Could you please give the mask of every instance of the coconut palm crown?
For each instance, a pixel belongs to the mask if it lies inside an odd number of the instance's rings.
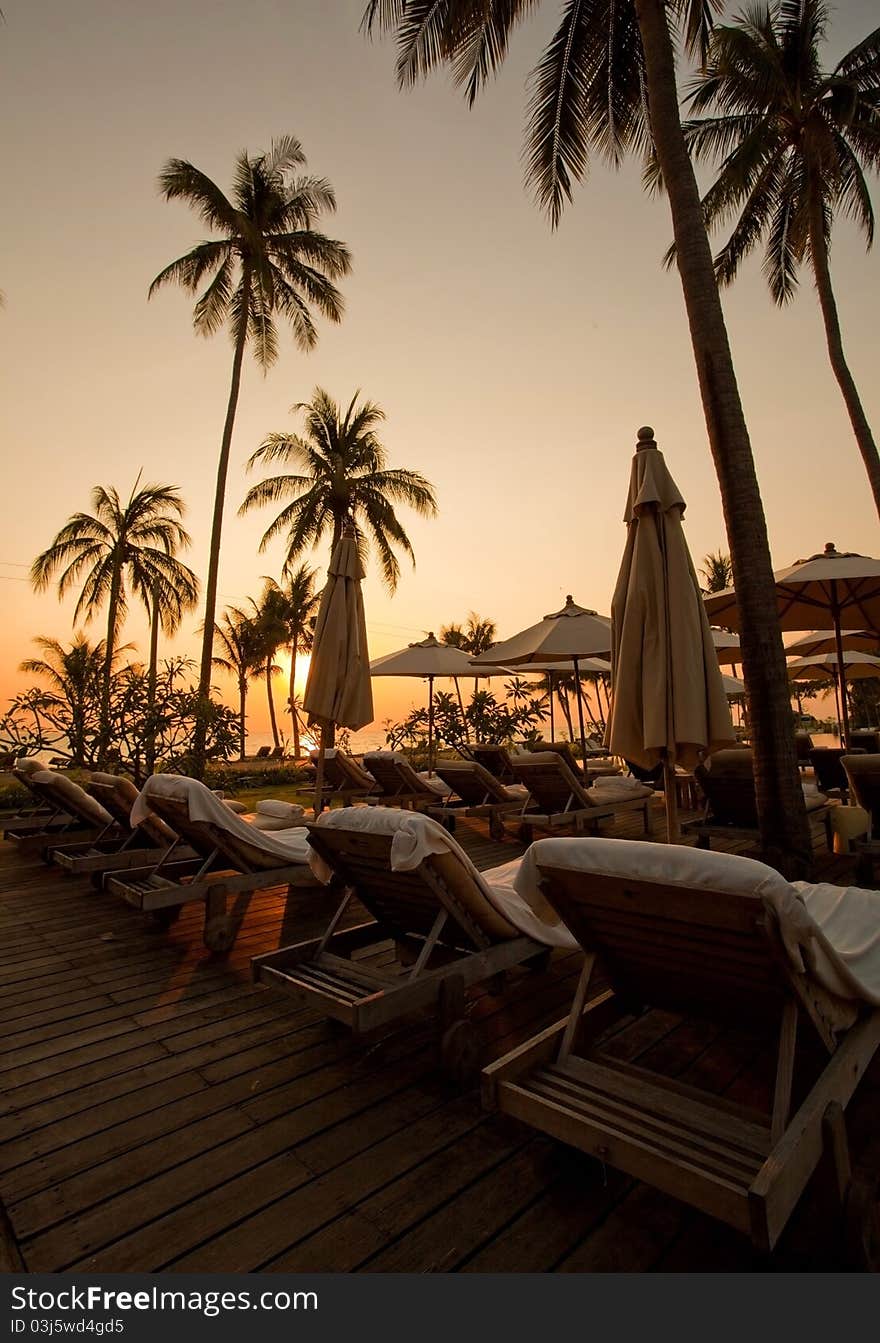
[[[279,462],[299,469],[297,474],[272,475],[250,488],[240,509],[241,514],[272,503],[285,504],[262,536],[261,551],[277,536],[286,534],[286,566],[307,549],[316,547],[329,530],[333,549],[348,522],[354,526],[362,555],[371,541],[378,554],[383,579],[392,592],[398,584],[400,567],[394,548],[402,551],[414,562],[413,548],[393,506],[403,502],[421,516],[432,517],[438,512],[432,484],[417,471],[387,468],[387,454],[378,437],[375,428],[386,417],[380,407],[366,399],[359,404],[357,391],[344,412],[321,387],[317,387],[310,402],[296,404],[291,411],[305,413],[305,434],[271,433],[248,461],[249,468]]]
[[[880,456],[845,355],[830,270],[829,254],[834,216],[840,213],[854,222],[871,248],[875,218],[865,173],[880,171],[880,27],[844,55],[829,72],[822,68],[820,49],[828,24],[828,6],[820,0],[784,0],[777,5],[753,4],[730,25],[718,26],[712,36],[705,73],[694,85],[688,102],[694,111],[708,115],[684,123],[685,136],[694,158],[720,160],[716,180],[702,200],[706,222],[710,230],[734,219],[730,236],[714,260],[720,283],[731,284],[745,259],[763,243],[763,271],[775,303],[782,307],[797,293],[799,267],[808,264],[813,274],[824,320],[828,350],[880,514]]]

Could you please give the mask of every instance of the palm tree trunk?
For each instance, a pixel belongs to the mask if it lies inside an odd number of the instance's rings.
[[[118,604],[121,584],[121,566],[117,563],[114,568],[111,583],[101,696],[100,715],[100,729],[98,755],[98,769],[104,769],[110,744],[110,706]]]
[[[813,270],[823,318],[830,363],[842,394],[868,477],[876,509],[880,516],[880,455],[845,356],[836,302],[832,287],[821,202],[815,192],[811,194],[810,240]]]
[[[271,681],[272,661],[271,656],[266,658],[265,669],[265,675],[267,691],[267,697],[271,730],[275,749],[279,750],[281,745],[279,736]]]
[[[148,677],[148,716],[145,749],[145,767],[147,775],[152,775],[155,771],[157,726],[156,721],[156,705],[159,627],[159,608],[158,585],[154,585],[152,596],[149,664]]]
[[[776,604],[766,523],[729,345],[697,183],[682,132],[672,44],[664,0],[634,0],[644,50],[651,129],[671,211],[678,264],[711,449],[720,488],[741,620],[742,660],[751,701],[756,800],[764,860],[791,878],[808,876],[812,857],[810,835],[798,773],[785,661]]]
[[[196,778],[203,779],[206,761],[207,707],[210,691],[219,566],[226,485],[232,436],[239,393],[243,358],[247,333],[246,323],[242,323],[235,343],[231,383],[217,472],[208,571],[205,592],[205,613],[198,693],[198,706],[193,741],[193,773]],[[249,301],[248,280],[247,275],[242,280],[246,306]]]
[[[289,683],[289,708],[291,717],[293,749],[294,760],[298,760],[301,750],[299,721],[296,708],[295,689],[296,662],[298,654],[299,630],[297,626],[292,630],[291,645],[291,661]]]
[[[246,757],[246,714],[247,678],[239,678],[239,698],[240,702],[239,719],[239,732],[240,760],[244,761]]]

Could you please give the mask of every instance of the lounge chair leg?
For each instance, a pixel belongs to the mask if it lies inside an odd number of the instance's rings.
[[[533,828],[531,824],[524,822],[519,826],[518,835],[519,839],[524,843],[530,845],[533,841]]]
[[[220,953],[229,951],[234,943],[237,929],[235,922],[227,914],[227,901],[225,892],[212,887],[205,895],[205,921],[203,939],[205,945],[209,950]]]
[[[441,1058],[445,1073],[453,1082],[462,1087],[469,1086],[475,1079],[480,1067],[480,1046],[477,1032],[472,1022],[467,1019],[464,981],[459,975],[453,975],[443,981],[441,985],[439,1009],[441,1022],[444,1028],[441,1040]]]
[[[504,823],[500,816],[496,814],[492,814],[489,819],[489,830],[490,838],[499,842],[504,839],[506,833]]]

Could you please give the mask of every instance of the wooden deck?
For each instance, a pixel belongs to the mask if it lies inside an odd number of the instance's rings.
[[[284,996],[250,983],[249,957],[311,934],[322,916],[315,898],[286,902],[277,891],[254,896],[232,954],[214,957],[201,945],[200,912],[189,908],[170,932],[155,931],[144,917],[80,879],[67,877],[0,844],[0,1194],[8,1215],[7,1267],[17,1251],[28,1271],[142,1270],[447,1271],[738,1270],[756,1267],[746,1240],[666,1197],[518,1125],[481,1111],[477,1092],[457,1095],[440,1074],[435,1031],[415,1022],[366,1049]],[[773,1065],[771,1041],[651,1011],[622,1025],[609,1045],[616,1053],[747,1103],[763,1103]],[[558,954],[546,973],[515,972],[502,995],[473,994],[470,1005],[489,1060],[566,1013],[580,958]],[[770,1266],[789,1270],[827,1267],[817,1232],[823,1221],[807,1197]],[[856,1157],[880,1163],[880,1079],[869,1075],[850,1110]],[[457,832],[482,869],[517,855],[521,846],[493,844],[476,823]],[[822,878],[846,881],[850,864],[824,856]]]

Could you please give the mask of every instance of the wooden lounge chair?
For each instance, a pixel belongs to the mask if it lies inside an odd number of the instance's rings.
[[[324,812],[318,822],[308,827],[314,867],[343,890],[342,901],[329,920],[323,936],[252,959],[254,979],[290,993],[362,1036],[427,1007],[438,1011],[443,1028],[442,1053],[445,1067],[460,1081],[467,1080],[476,1067],[477,1041],[465,1014],[465,989],[529,960],[545,965],[551,946],[574,947],[573,938],[560,926],[545,923],[510,890],[511,864],[480,875],[451,836],[431,817],[389,808],[354,808]],[[367,910],[372,920],[342,932],[335,931],[346,908],[355,896]],[[370,947],[386,946],[390,938],[396,947],[396,960],[377,968],[367,959]]]
[[[513,770],[513,758],[506,745],[491,743],[480,743],[468,747],[470,757],[479,763],[503,784],[508,785],[516,782]]]
[[[326,804],[337,797],[342,799],[343,805],[348,806],[356,799],[365,799],[376,794],[379,788],[375,780],[358,762],[345,752],[336,748],[330,748],[325,752],[323,781],[321,793],[321,803]],[[310,758],[313,764],[317,762],[318,753],[313,751]]]
[[[528,810],[523,813],[520,835],[524,842],[531,843],[535,828],[551,831],[573,829],[579,833],[595,829],[602,820],[613,820],[618,813],[633,810],[642,812],[645,834],[652,834],[651,805],[654,791],[633,781],[624,789],[620,785],[596,784],[588,788],[569,768],[558,752],[546,752],[515,758],[512,763],[515,779],[529,790],[531,800]]]
[[[824,747],[813,749],[810,753],[810,761],[813,767],[817,789],[827,796],[835,797],[845,803],[848,799],[848,780],[842,764],[843,755],[848,754],[844,748]]]
[[[868,813],[869,823],[867,840],[857,841],[854,846],[857,854],[857,874],[859,882],[874,886],[874,864],[880,856],[880,753],[844,755],[841,762],[847,777],[853,801]]]
[[[93,840],[76,843],[62,842],[48,847],[50,862],[75,875],[89,874],[96,882],[107,872],[154,865],[173,847],[176,861],[193,860],[195,852],[179,842],[179,837],[157,816],[149,811],[137,826],[132,826],[130,819],[132,809],[139,796],[139,791],[129,779],[101,772],[92,772],[87,784],[87,792],[99,802],[113,819],[114,827],[104,835],[99,834]]]
[[[621,773],[620,767],[611,760],[609,752],[604,748],[590,748],[588,743],[586,757],[583,763],[576,757],[571,744],[567,741],[560,742],[536,742],[528,744],[528,750],[536,753],[555,752],[563,759],[573,774],[587,784],[595,777],[617,775]]]
[[[173,775],[154,775],[146,781],[131,814],[132,825],[140,825],[148,810],[157,815],[197,856],[185,864],[177,861],[176,845],[169,848],[153,866],[105,876],[105,889],[120,895],[135,908],[156,914],[162,922],[171,923],[183,905],[197,900],[205,903],[204,943],[212,951],[230,950],[247,907],[247,901],[236,901],[227,911],[227,898],[284,884],[290,889],[318,888],[308,864],[308,845],[304,828],[275,832],[260,831],[224,806],[223,802],[198,781]]]
[[[404,757],[395,752],[379,751],[364,754],[364,767],[377,783],[371,798],[382,805],[419,810],[441,803],[448,793],[448,788],[437,780],[429,780],[418,774]]]
[[[697,847],[710,849],[712,838],[722,836],[731,839],[758,841],[759,831],[754,782],[753,758],[750,750],[732,748],[716,752],[707,763],[696,767],[694,774],[707,801],[703,818],[685,822],[682,826],[683,833],[697,835]],[[808,791],[805,786],[804,795],[810,824],[822,823],[829,852],[833,852],[833,835],[830,816],[831,805],[823,792]]]
[[[795,733],[795,740],[797,763],[799,768],[806,768],[812,763],[811,758],[811,754],[814,749],[814,745],[811,736],[806,732],[800,731]]]
[[[30,803],[22,807],[12,816],[1,821],[4,836],[23,835],[29,831],[59,829],[69,826],[71,819],[70,814],[54,800],[47,798],[45,791],[33,786],[31,780],[34,774],[45,772],[46,766],[31,758],[18,757],[11,771],[17,782],[23,786],[31,796]]]
[[[525,861],[544,895],[588,954],[569,1016],[484,1070],[484,1102],[588,1153],[743,1231],[763,1252],[771,1252],[824,1151],[833,1159],[841,1196],[851,1193],[844,1110],[880,1042],[880,982],[868,987],[866,1001],[839,996],[853,975],[836,961],[820,926],[778,872],[744,857],[646,843],[588,839],[539,841]],[[735,1030],[747,1022],[780,1034],[771,1113],[760,1114],[603,1053],[598,1035],[634,1004],[700,1016]],[[825,1059],[807,1095],[792,1114],[792,1088],[797,1030],[802,1022]],[[589,1000],[591,976],[598,962],[612,987]],[[858,1219],[860,1200],[852,1197],[849,1211]]]
[[[866,752],[870,754],[880,754],[880,730],[868,728],[854,729],[850,732],[848,743],[850,753],[857,750]]]
[[[529,793],[521,784],[503,785],[486,769],[476,761],[459,760],[438,762],[437,774],[453,792],[439,807],[431,807],[431,814],[443,819],[448,830],[453,831],[457,816],[474,817],[488,820],[490,837],[499,841],[505,837],[504,818],[523,812],[529,800]]]
[[[51,770],[39,770],[25,775],[26,784],[43,806],[43,814],[36,817],[38,824],[26,824],[20,827],[11,822],[4,826],[4,836],[18,847],[20,853],[37,853],[48,861],[50,848],[62,842],[76,843],[100,838],[116,838],[119,829],[106,809],[75,782],[64,775]]]

